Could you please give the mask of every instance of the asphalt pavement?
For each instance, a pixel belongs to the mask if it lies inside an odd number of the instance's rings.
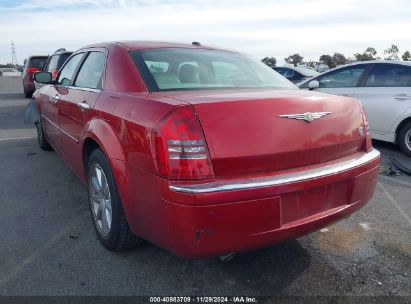
[[[179,258],[149,243],[137,249],[119,253],[110,252],[100,245],[93,230],[87,203],[86,188],[54,152],[41,151],[38,147],[34,127],[23,123],[24,108],[30,99],[24,99],[20,77],[0,77],[0,295],[105,295],[118,296],[149,295],[180,296],[184,295],[313,296],[401,296],[400,300],[411,301],[411,177],[404,175],[389,176],[381,173],[374,198],[362,209],[345,220],[312,234],[256,251],[237,254],[232,260],[224,262],[217,258],[204,260],[188,260]],[[395,157],[411,167],[411,159],[402,155],[395,145],[375,142],[375,147],[381,151],[383,156],[383,168],[390,166],[390,157]]]

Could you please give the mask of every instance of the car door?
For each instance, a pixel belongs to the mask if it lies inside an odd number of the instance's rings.
[[[355,89],[355,96],[360,99],[365,109],[372,134],[386,134],[391,132],[395,132],[394,127],[397,120],[399,120],[406,111],[411,108],[411,67],[406,65],[385,63],[375,63],[372,67],[368,74],[359,87]]]
[[[57,80],[53,85],[49,85],[48,88],[42,88],[47,91],[43,97],[42,95],[42,103],[41,107],[42,111],[42,117],[43,127],[46,133],[48,141],[59,155],[62,147],[59,114],[60,109],[59,104],[60,96],[64,94],[67,90],[67,86],[74,75],[74,73],[83,55],[84,54],[79,54],[72,57],[63,68]]]
[[[308,88],[308,83],[313,80],[318,80],[320,87],[315,89],[316,91],[343,96],[348,96],[353,97],[355,88],[365,74],[365,72],[369,66],[368,64],[360,64],[356,65],[352,65],[327,72],[312,79],[306,83],[301,86],[301,88]]]
[[[63,157],[73,170],[79,174],[83,171],[82,154],[82,150],[79,142],[86,124],[96,114],[93,110],[96,101],[102,90],[103,77],[105,68],[106,56],[105,52],[103,51],[90,51],[85,55],[73,81],[65,93],[60,95],[60,125],[62,132]]]

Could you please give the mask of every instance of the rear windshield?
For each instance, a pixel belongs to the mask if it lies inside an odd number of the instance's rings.
[[[131,51],[131,55],[145,82],[150,91],[181,90],[217,89],[256,88],[296,89],[296,87],[264,64],[248,56],[232,52],[215,50],[172,48]]]
[[[42,70],[46,63],[48,57],[33,57],[31,58],[30,58],[27,64],[27,67],[32,68],[38,68]]]

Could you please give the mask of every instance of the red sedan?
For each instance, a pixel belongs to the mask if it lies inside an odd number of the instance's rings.
[[[369,201],[376,186],[380,155],[372,146],[365,114],[359,102],[355,99],[302,91],[265,65],[245,55],[230,51],[202,46],[196,43],[192,45],[146,42],[114,42],[91,45],[78,50],[67,60],[54,82],[50,73],[40,72],[35,75],[36,81],[47,84],[34,94],[41,118],[37,123],[39,146],[44,149],[52,147],[87,186],[91,215],[97,235],[104,246],[111,250],[120,250],[135,246],[145,239],[180,256],[202,258],[255,249],[312,232],[350,215]]]

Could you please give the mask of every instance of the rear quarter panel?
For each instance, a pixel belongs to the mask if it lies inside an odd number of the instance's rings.
[[[120,93],[105,91],[100,97],[96,104],[95,108],[100,114],[100,119],[112,129],[113,133],[109,132],[101,132],[97,137],[100,142],[107,142],[105,148],[108,157],[126,161],[130,164],[151,172],[155,172],[156,170],[153,158],[151,143],[151,133],[157,122],[169,111],[175,106],[183,103],[169,98],[160,97],[147,93]],[[104,138],[109,137],[116,136],[112,139],[113,143],[117,141],[120,147],[116,147],[110,144],[111,141]],[[96,133],[92,130],[88,130],[93,134]],[[123,155],[119,157],[120,150]]]

